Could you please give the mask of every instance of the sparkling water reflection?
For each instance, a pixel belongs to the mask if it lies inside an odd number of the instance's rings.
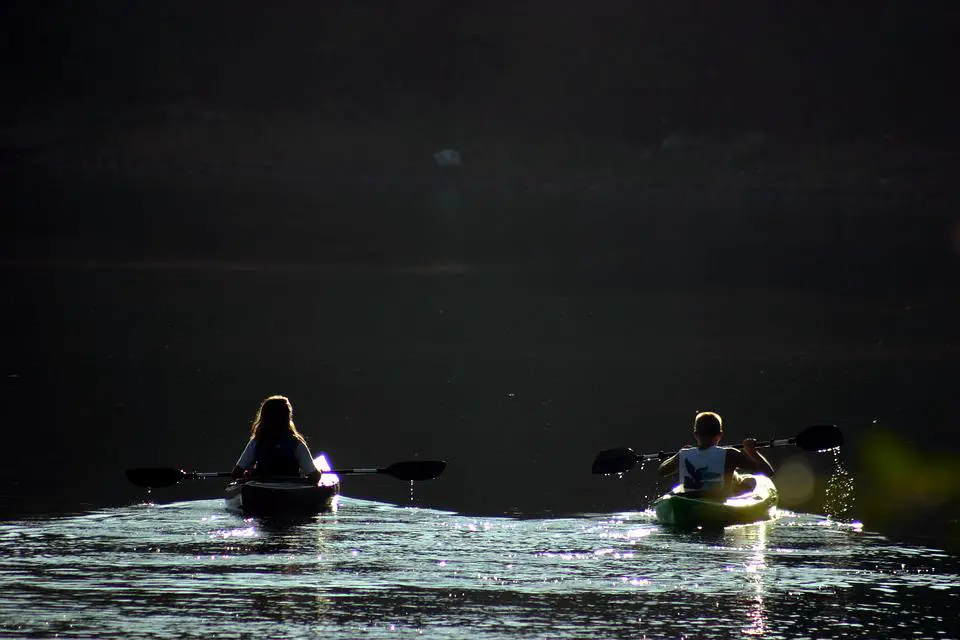
[[[950,638],[959,635],[952,609],[960,592],[960,559],[935,549],[899,544],[856,527],[813,516],[783,513],[776,521],[710,533],[677,534],[660,528],[646,512],[541,519],[481,518],[345,498],[338,512],[299,523],[273,523],[242,519],[224,512],[220,500],[135,506],[74,517],[11,522],[0,525],[0,585],[5,596],[0,607],[0,631],[6,637],[309,637],[323,635],[337,637],[536,638],[738,637],[775,638],[818,637]]]

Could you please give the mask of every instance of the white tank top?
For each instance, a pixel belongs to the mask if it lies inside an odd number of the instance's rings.
[[[707,490],[721,488],[724,482],[725,462],[726,450],[717,446],[712,446],[706,449],[690,448],[681,450],[679,456],[679,469],[681,482],[686,490]]]

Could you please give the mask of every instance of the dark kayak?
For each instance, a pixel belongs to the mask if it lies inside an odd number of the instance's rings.
[[[671,491],[657,499],[652,506],[660,523],[684,529],[703,528],[718,528],[739,524],[746,524],[770,519],[775,515],[778,503],[778,492],[772,480],[762,475],[743,477],[755,479],[756,483],[751,491],[733,496],[724,500],[685,496],[682,485],[675,486]]]
[[[339,482],[332,484],[316,484],[300,479],[274,479],[264,478],[237,481],[229,484],[226,489],[225,501],[228,510],[247,516],[300,516],[335,511],[340,489]]]
[[[340,488],[339,477],[333,473],[324,453],[314,459],[315,467],[323,473],[318,484],[304,478],[286,477],[279,478],[261,477],[245,478],[230,483],[226,488],[225,498],[227,510],[247,516],[260,517],[296,517],[336,511]]]

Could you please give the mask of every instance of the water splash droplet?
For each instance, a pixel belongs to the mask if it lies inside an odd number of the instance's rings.
[[[837,521],[848,522],[853,520],[852,512],[855,503],[854,486],[854,477],[846,470],[840,457],[839,448],[833,450],[834,462],[834,470],[827,483],[824,507],[824,513]]]

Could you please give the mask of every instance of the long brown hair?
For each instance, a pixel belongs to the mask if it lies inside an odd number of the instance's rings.
[[[282,436],[288,434],[306,444],[306,439],[298,430],[293,420],[293,408],[288,398],[281,395],[273,395],[264,399],[258,409],[251,428],[251,439],[277,440]]]

